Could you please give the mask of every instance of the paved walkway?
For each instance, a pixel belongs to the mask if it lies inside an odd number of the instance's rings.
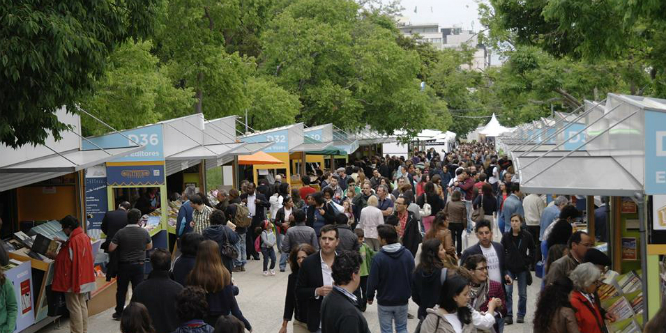
[[[243,313],[253,326],[255,333],[277,333],[281,326],[288,272],[282,273],[278,272],[275,277],[265,277],[261,274],[262,268],[261,261],[248,261],[247,271],[242,273],[234,273],[234,279],[241,291],[237,298],[238,302]],[[527,323],[505,326],[505,333],[523,333],[532,332],[531,325],[533,314],[541,280],[535,277],[533,285],[528,287]],[[110,319],[114,309],[110,309],[89,319],[89,333],[119,333],[119,322]],[[369,306],[365,313],[371,332],[380,332],[376,303]],[[39,331],[44,333],[51,332],[64,333],[68,332],[68,320],[62,320],[59,325],[54,323]],[[408,321],[408,332],[413,332],[418,322],[417,318]],[[417,305],[410,302],[410,314],[416,314]],[[517,286],[514,292],[514,309],[517,309]],[[476,241],[474,236],[470,236],[469,243],[473,245]],[[290,324],[288,332],[292,332]]]

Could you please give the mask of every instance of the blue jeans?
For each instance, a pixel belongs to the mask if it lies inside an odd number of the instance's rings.
[[[270,258],[270,269],[274,269],[276,260],[275,250],[273,247],[269,248],[265,248],[263,247],[262,246],[261,251],[263,258],[263,270],[264,272],[268,270],[268,262]]]
[[[245,265],[247,261],[246,258],[247,258],[246,253],[246,234],[244,233],[242,234],[238,234],[239,238],[239,241],[234,245],[239,254],[238,258],[233,260],[234,266],[237,267],[241,267]]]
[[[514,283],[510,285],[506,285],[506,295],[507,313],[507,317],[513,317],[513,303],[512,299],[513,293],[513,285],[515,285],[517,280],[518,287],[519,301],[517,316],[519,318],[524,318],[526,314],[527,290],[527,274],[531,273],[527,271],[524,271],[517,274],[510,272],[507,273],[514,281]]]
[[[277,238],[276,236],[277,242],[277,250],[280,254],[279,267],[281,271],[286,270],[286,265],[289,254],[281,251],[282,243],[284,239],[285,235],[280,233],[277,233]]]
[[[468,223],[467,226],[467,230],[468,234],[471,234],[473,230],[472,231],[473,225],[472,217],[473,209],[473,205],[472,201],[464,201],[466,207],[467,213],[467,219]]]
[[[496,318],[496,322],[498,327],[498,333],[503,333],[504,324],[505,318],[494,317]]]
[[[407,333],[407,323],[408,305],[394,306],[383,306],[378,304],[378,317],[380,325],[381,333],[393,333],[393,321],[395,321],[395,333]]]

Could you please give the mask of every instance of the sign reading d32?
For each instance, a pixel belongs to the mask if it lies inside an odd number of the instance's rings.
[[[650,195],[661,194],[666,194],[666,113],[651,111],[645,111],[645,192]]]

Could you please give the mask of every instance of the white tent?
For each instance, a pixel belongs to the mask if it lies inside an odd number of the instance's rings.
[[[496,117],[494,113],[493,114],[491,119],[488,123],[488,124],[478,133],[487,137],[496,137],[506,132],[510,132],[510,129],[505,127],[500,124]]]

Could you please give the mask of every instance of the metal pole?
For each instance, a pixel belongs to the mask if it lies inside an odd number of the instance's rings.
[[[643,304],[643,318],[647,319],[649,313],[648,304],[648,292],[646,280],[647,274],[647,242],[645,214],[645,196],[641,193],[636,193],[633,199],[636,203],[638,207],[639,222],[640,224],[639,228],[641,248],[641,267],[643,278],[642,276],[643,284],[642,282]]]
[[[245,110],[245,134],[249,133],[248,132],[248,112],[246,108]]]

